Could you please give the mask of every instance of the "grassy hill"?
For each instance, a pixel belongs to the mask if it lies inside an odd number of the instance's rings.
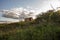
[[[37,15],[37,18],[34,20],[25,22],[21,22],[8,24],[0,24],[0,40],[60,40],[60,11],[59,10],[55,12],[53,11],[48,11],[44,13]]]

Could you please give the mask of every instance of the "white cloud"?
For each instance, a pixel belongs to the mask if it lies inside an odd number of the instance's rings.
[[[2,10],[1,12],[3,13],[3,17],[16,19],[23,19],[29,17],[33,17],[35,13],[35,10],[30,10],[22,8],[12,8],[14,9],[6,10]]]

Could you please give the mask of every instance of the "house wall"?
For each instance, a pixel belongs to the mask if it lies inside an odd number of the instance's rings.
[[[32,18],[25,18],[25,21],[32,21],[34,19]]]

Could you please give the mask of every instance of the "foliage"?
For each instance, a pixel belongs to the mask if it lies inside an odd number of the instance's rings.
[[[54,12],[55,11],[49,12],[49,11],[38,15],[36,19],[32,21],[26,22],[13,23],[9,24],[0,24],[0,40],[60,40],[60,24],[59,26],[60,22],[60,13],[58,11]]]

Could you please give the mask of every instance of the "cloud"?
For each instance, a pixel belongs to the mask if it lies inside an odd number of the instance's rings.
[[[19,19],[23,19],[29,17],[33,17],[35,12],[34,10],[30,10],[20,7],[22,8],[15,8],[8,10],[4,10],[0,11],[4,14],[1,16],[8,18]]]

